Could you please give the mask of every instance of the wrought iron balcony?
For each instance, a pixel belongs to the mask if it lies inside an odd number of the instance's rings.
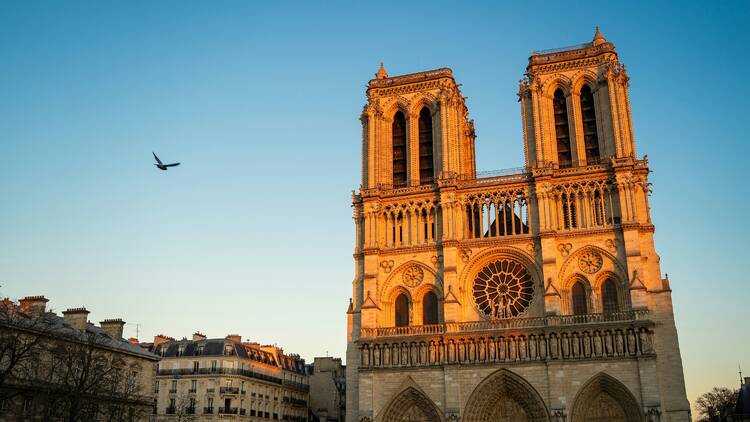
[[[229,394],[234,395],[239,394],[239,387],[220,387],[220,394]]]
[[[218,409],[218,413],[221,414],[238,414],[238,408],[236,407],[221,407]]]
[[[203,413],[206,414],[213,414],[214,412],[214,408],[212,407],[204,407],[203,409]]]

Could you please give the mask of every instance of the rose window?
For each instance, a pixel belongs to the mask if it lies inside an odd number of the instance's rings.
[[[519,262],[509,259],[502,259],[487,264],[476,276],[473,286],[473,296],[478,309],[488,318],[506,318],[515,317],[523,313],[529,306],[533,297],[533,281],[525,266]]]

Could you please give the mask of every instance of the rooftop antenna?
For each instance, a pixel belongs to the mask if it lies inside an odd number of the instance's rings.
[[[135,324],[136,328],[136,339],[139,339],[139,331],[141,324],[139,323],[137,323]]]

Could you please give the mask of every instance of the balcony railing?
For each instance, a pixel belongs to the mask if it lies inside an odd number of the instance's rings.
[[[239,387],[220,387],[220,394],[232,394],[234,395],[239,394]]]
[[[214,408],[212,407],[204,407],[203,409],[203,413],[206,414],[213,414],[214,412]]]
[[[161,369],[157,372],[159,376],[170,376],[193,375],[211,375],[215,374],[232,375],[237,375],[261,380],[281,385],[283,383],[281,378],[276,377],[260,373],[245,369],[225,368],[215,368],[217,369],[201,368],[197,370],[190,368],[180,368],[178,369]]]
[[[176,412],[176,408],[172,407],[168,407],[165,413],[169,415],[177,413]]]
[[[246,413],[246,409],[242,408],[240,409],[239,410],[239,414],[241,415],[245,415]]]
[[[509,329],[534,328],[582,324],[591,324],[637,320],[646,320],[648,315],[648,310],[633,310],[609,313],[601,313],[581,315],[569,315],[523,318],[515,318],[492,320],[450,323],[430,325],[397,327],[371,328],[362,328],[360,336],[364,338],[425,335],[440,335],[454,333],[474,332]]]
[[[219,414],[238,414],[238,408],[234,407],[220,407],[218,411]]]

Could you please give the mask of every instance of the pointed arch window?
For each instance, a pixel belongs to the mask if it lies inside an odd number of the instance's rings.
[[[392,129],[392,145],[393,187],[400,187],[406,186],[407,182],[407,162],[406,139],[406,120],[403,112],[397,111],[393,118]]]
[[[584,143],[585,147],[586,159],[587,164],[594,164],[599,162],[600,156],[596,116],[593,93],[589,85],[583,85],[580,92],[581,116],[582,116]]]
[[[572,310],[574,315],[584,315],[588,313],[587,298],[586,290],[584,285],[581,281],[577,281],[574,285],[571,292],[572,294]]]
[[[553,107],[558,160],[559,168],[572,167],[572,152],[570,140],[568,119],[567,106],[565,95],[561,89],[557,89],[554,94],[553,103]]]
[[[602,284],[602,295],[603,313],[613,313],[619,311],[618,294],[617,287],[615,282],[610,277]]]
[[[419,115],[419,158],[420,180],[420,185],[431,184],[434,179],[433,142],[432,118],[430,110],[427,107],[423,107]]]
[[[409,303],[408,299],[406,295],[402,293],[396,298],[395,305],[395,323],[396,327],[404,327],[409,325]]]
[[[438,324],[438,300],[436,294],[431,291],[424,296],[423,301],[423,324],[426,325]]]

